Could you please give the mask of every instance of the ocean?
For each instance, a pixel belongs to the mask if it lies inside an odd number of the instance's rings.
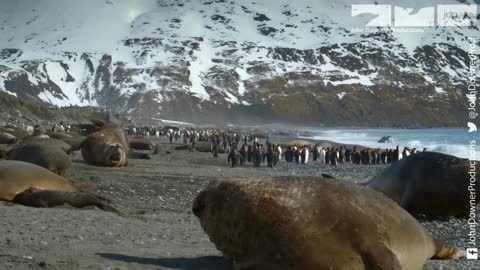
[[[470,158],[470,142],[475,139],[475,144],[474,159],[480,160],[480,129],[478,135],[476,132],[468,133],[467,129],[352,129],[345,129],[327,129],[309,130],[312,136],[301,136],[301,138],[307,139],[324,140],[328,140],[340,143],[351,144],[357,144],[373,148],[394,148],[398,145],[402,149],[405,147],[416,148],[421,152],[425,147],[429,151],[439,152],[452,155],[463,158]],[[377,143],[384,136],[391,136],[392,143]]]

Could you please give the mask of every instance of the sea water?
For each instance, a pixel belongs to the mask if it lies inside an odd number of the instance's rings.
[[[398,145],[402,151],[404,147],[415,148],[421,152],[425,147],[429,151],[439,152],[465,158],[470,158],[471,141],[475,140],[475,148],[476,160],[480,160],[480,129],[478,133],[474,132],[470,133],[465,129],[352,129],[344,128],[346,129],[326,129],[310,130],[312,136],[301,136],[305,139],[326,140],[347,144],[356,144],[366,146],[372,148],[394,148]],[[391,136],[391,142],[387,143],[381,143],[377,142],[384,136]]]

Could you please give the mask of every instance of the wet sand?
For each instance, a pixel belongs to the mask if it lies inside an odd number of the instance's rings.
[[[202,230],[197,219],[190,211],[191,203],[197,193],[205,187],[210,180],[222,178],[306,174],[315,175],[326,173],[348,181],[363,182],[383,169],[383,165],[370,166],[343,164],[336,167],[313,163],[304,166],[282,162],[277,168],[255,168],[250,164],[245,167],[231,169],[226,162],[226,154],[221,154],[219,158],[214,158],[208,153],[172,149],[179,145],[161,144],[158,155],[154,155],[151,160],[130,160],[130,166],[125,168],[103,168],[86,165],[78,152],[73,155],[74,175],[68,178],[80,185],[91,188],[112,199],[116,207],[123,212],[122,216],[94,208],[86,209],[74,209],[66,207],[47,209],[30,208],[0,201],[0,269],[100,269],[104,270],[143,269],[197,269],[202,270],[231,269],[230,263],[221,256]],[[445,241],[450,245],[465,248],[467,240],[467,220],[452,219],[441,221],[421,221],[434,236]],[[424,269],[450,269],[454,270],[480,269],[480,262],[462,259],[454,261],[429,261]]]

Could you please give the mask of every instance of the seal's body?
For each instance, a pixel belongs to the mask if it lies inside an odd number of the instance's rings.
[[[50,138],[59,139],[57,140],[62,140],[67,138],[71,138],[73,136],[69,134],[66,134],[68,133],[57,131],[59,132],[49,132],[48,134]]]
[[[127,157],[129,148],[127,138],[122,128],[116,125],[107,124],[100,130],[89,135],[81,144],[81,152],[84,159],[88,164],[98,166],[117,167],[128,166],[128,161]]]
[[[9,133],[0,131],[0,144],[14,144],[18,142],[18,139],[13,135]]]
[[[67,204],[74,207],[96,206],[103,210],[119,213],[116,209],[108,205],[109,200],[88,189],[77,186],[66,179],[48,170],[36,165],[20,161],[8,161],[0,161],[0,201],[8,201],[34,207],[52,207]]]
[[[27,140],[22,141],[22,144],[36,144],[40,145],[53,147],[58,148],[64,151],[65,153],[70,154],[72,151],[72,147],[67,143],[61,140],[50,138],[37,137],[35,138],[31,138]]]
[[[44,190],[32,187],[16,195],[13,202],[27,206],[34,207],[39,207],[43,208],[67,205],[77,208],[82,208],[90,206],[95,206],[103,210],[119,213],[116,209],[108,205],[108,200],[87,192],[77,192],[58,190]]]
[[[56,147],[46,146],[39,144],[28,144],[24,145],[21,145],[7,152],[6,157],[9,160],[13,160],[22,161],[38,165],[62,176],[67,176],[71,174],[72,170],[72,163],[69,156],[61,149]]]
[[[412,214],[417,214],[424,215],[428,217],[447,216],[467,216],[469,212],[470,190],[469,192],[470,180],[469,170],[470,165],[468,160],[459,158],[449,155],[432,152],[421,152],[407,157],[393,163],[386,168],[365,185],[382,193],[396,202],[403,208]],[[470,192],[480,192],[478,185],[473,185]],[[480,166],[473,167],[478,173]],[[480,199],[477,195],[476,204]]]
[[[195,215],[199,217],[201,225],[217,248],[234,261],[235,269],[288,270],[316,270],[339,269],[370,270],[374,269],[393,270],[421,270],[427,259],[434,257],[445,259],[454,258],[462,253],[458,250],[446,247],[441,243],[435,241],[413,217],[395,203],[377,192],[354,184],[325,177],[282,177],[262,179],[238,179],[212,182],[207,189],[198,195],[192,209]]]
[[[83,189],[75,185],[66,179],[48,170],[34,164],[18,161],[5,160],[0,162],[0,200],[7,201],[12,201],[17,194],[22,192],[31,187],[35,187],[41,189],[61,190],[68,191],[83,191]]]

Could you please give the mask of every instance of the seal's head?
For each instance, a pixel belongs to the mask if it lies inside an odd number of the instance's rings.
[[[112,164],[110,165],[114,167],[119,166],[123,166],[127,159],[126,152],[123,147],[119,144],[115,144],[113,145],[106,145],[106,151],[107,155],[105,155],[106,159],[106,164]]]

